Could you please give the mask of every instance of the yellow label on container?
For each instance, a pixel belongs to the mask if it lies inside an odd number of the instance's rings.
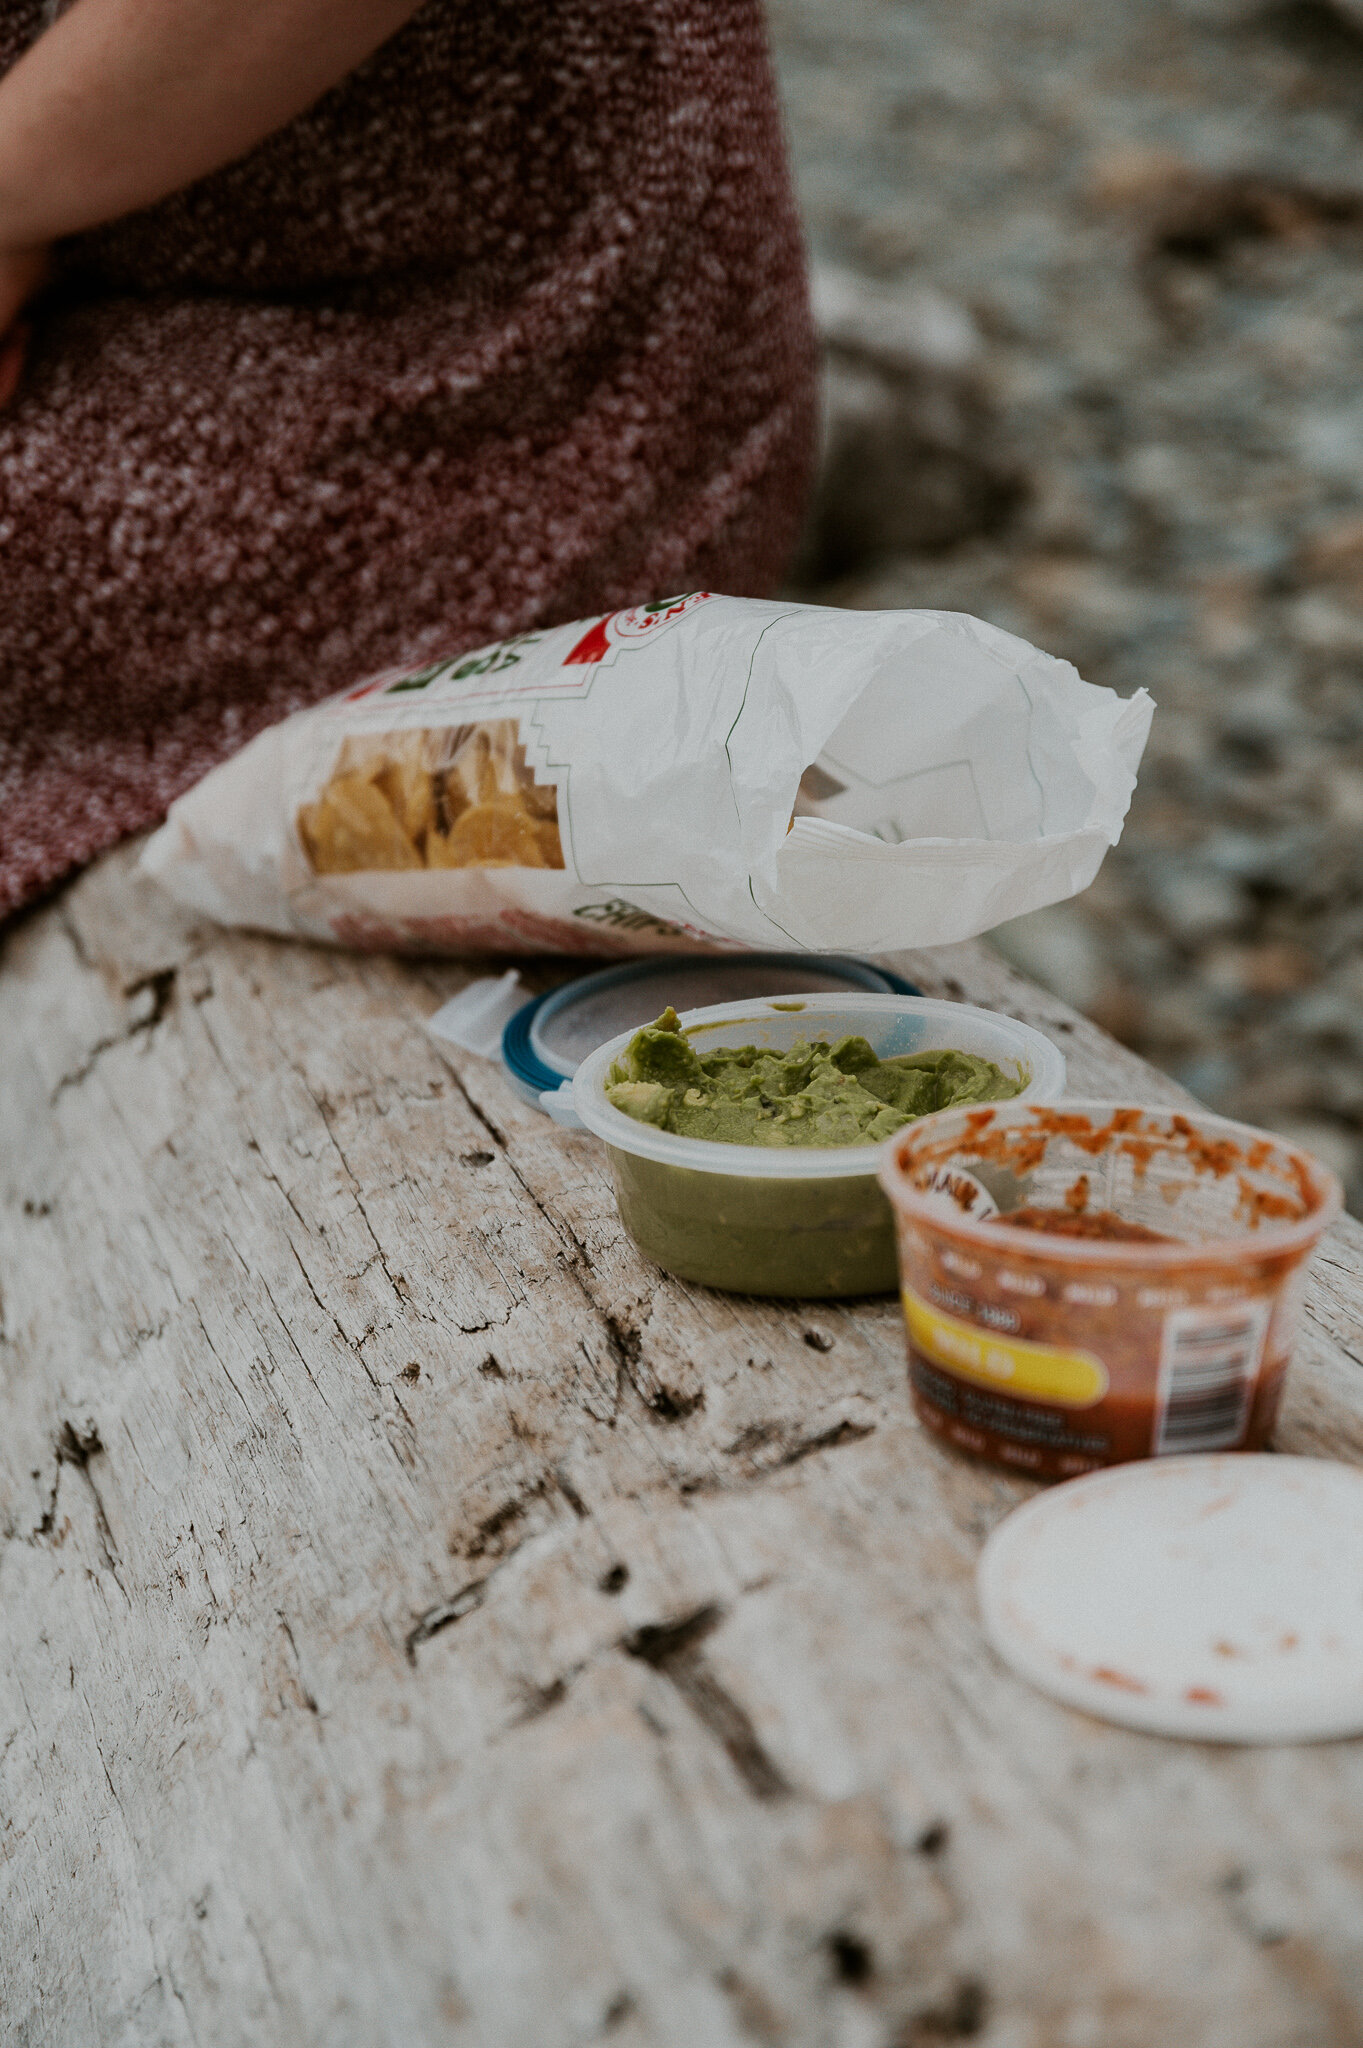
[[[1020,1397],[1079,1408],[1093,1405],[1106,1393],[1110,1379],[1102,1360],[1090,1352],[1046,1345],[982,1329],[937,1309],[906,1288],[903,1297],[910,1340],[924,1356],[951,1373]]]

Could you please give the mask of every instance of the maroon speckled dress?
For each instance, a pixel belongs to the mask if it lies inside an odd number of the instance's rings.
[[[760,595],[778,578],[800,518],[813,434],[813,359],[801,251],[758,0],[431,0],[394,39],[313,109],[238,162],[162,203],[65,245],[15,402],[0,414],[0,917],[122,835],[153,822],[173,796],[266,723],[379,667],[693,585]],[[0,0],[0,70],[33,41],[53,10],[42,0]]]

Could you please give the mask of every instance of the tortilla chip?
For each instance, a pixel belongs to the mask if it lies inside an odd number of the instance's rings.
[[[544,785],[531,781],[521,785],[520,793],[522,804],[529,814],[535,818],[557,823],[557,789],[553,784]]]
[[[466,865],[499,865],[542,866],[543,859],[533,825],[517,802],[502,800],[473,806],[455,823],[450,835],[451,843],[463,856]]]
[[[399,824],[381,788],[360,774],[345,774],[333,778],[316,803],[300,807],[297,823],[300,837],[314,872],[321,874],[418,868],[423,864],[419,850]]]
[[[437,800],[435,780],[428,768],[410,760],[395,760],[388,763],[375,778],[375,784],[383,792],[397,821],[410,840],[419,848],[428,832],[434,828],[437,818]]]
[[[444,786],[446,813],[451,822],[467,808],[490,800],[498,794],[495,772],[490,761],[490,749],[486,729],[479,726],[459,746],[446,771]]]
[[[434,777],[437,764],[444,751],[447,737],[443,732],[421,729],[370,735],[349,735],[342,745],[328,787],[340,778],[353,776],[373,783],[380,789],[401,828],[419,852],[425,835],[437,822],[438,792]]]
[[[452,826],[469,806],[472,800],[461,778],[452,772],[443,777],[440,791],[439,808],[447,826]]]
[[[335,873],[382,869],[518,866],[561,869],[565,866],[557,822],[557,789],[534,781],[514,718],[462,726],[347,737],[332,775],[314,804],[303,806],[298,813],[298,831],[315,873]]]
[[[554,834],[551,842],[545,838],[546,826],[528,817],[516,799],[500,799],[465,809],[446,835],[432,834],[427,843],[428,865],[444,867],[560,867],[564,865],[556,827],[547,828]]]
[[[535,833],[543,858],[542,863],[546,868],[564,869],[565,863],[556,815],[546,818],[537,818],[534,827]],[[557,794],[551,790],[550,795]]]

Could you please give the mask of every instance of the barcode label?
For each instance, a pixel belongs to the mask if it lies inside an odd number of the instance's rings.
[[[1159,1405],[1153,1450],[1156,1456],[1208,1451],[1235,1445],[1244,1433],[1252,1391],[1264,1345],[1271,1309],[1268,1302],[1251,1302],[1223,1308],[1191,1308],[1170,1313],[1165,1321],[1159,1384]]]

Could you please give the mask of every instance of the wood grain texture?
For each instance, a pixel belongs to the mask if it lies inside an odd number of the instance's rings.
[[[0,2016],[13,2048],[587,2048],[921,2048],[968,2039],[993,2048],[1307,2048],[1363,2042],[1363,1744],[1230,1752],[1134,1736],[1056,1707],[1009,1676],[981,1641],[971,1583],[981,1538],[1029,1487],[952,1457],[913,1423],[896,1304],[770,1306],[676,1284],[642,1262],[622,1235],[596,1144],[523,1108],[488,1062],[439,1051],[421,1027],[462,971],[343,956],[185,924],[118,855],[10,933],[0,970]],[[1345,1222],[1318,1265],[1279,1443],[1321,1455],[1363,1456],[1362,1230]],[[1077,1090],[1168,1100],[1171,1085],[975,946],[904,960],[926,988],[995,1004],[1055,1034]]]

